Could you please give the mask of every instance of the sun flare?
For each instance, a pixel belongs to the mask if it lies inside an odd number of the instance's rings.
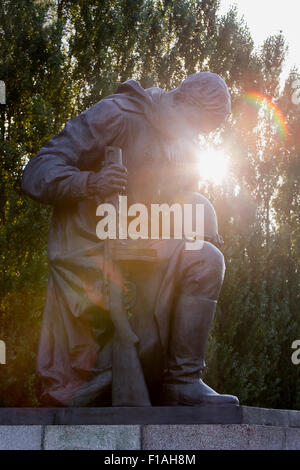
[[[199,170],[200,180],[210,181],[216,184],[221,184],[228,175],[228,171],[229,159],[227,155],[223,151],[212,149],[208,149],[199,153]]]

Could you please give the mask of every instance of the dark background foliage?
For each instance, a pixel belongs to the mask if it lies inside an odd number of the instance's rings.
[[[225,239],[224,252],[227,263],[227,271],[208,351],[206,380],[220,392],[237,393],[243,404],[270,407],[300,409],[300,367],[291,363],[292,342],[300,337],[299,294],[300,224],[299,196],[300,182],[300,107],[291,102],[293,80],[299,76],[296,70],[292,70],[283,90],[278,86],[286,49],[284,39],[281,34],[267,38],[262,48],[256,52],[247,26],[238,16],[234,8],[224,17],[218,16],[218,0],[92,0],[88,2],[77,0],[2,0],[0,7],[0,77],[7,85],[6,105],[0,105],[0,244],[0,338],[7,343],[7,364],[0,366],[0,406],[38,406],[39,384],[35,374],[35,361],[48,273],[47,266],[47,233],[51,208],[37,204],[20,193],[20,178],[25,164],[47,141],[59,131],[67,120],[114,91],[118,83],[134,77],[143,87],[158,86],[167,89],[177,86],[190,72],[209,70],[221,74],[231,88],[233,107],[232,118],[221,131],[222,146],[231,157],[230,176],[224,185],[202,184],[202,190],[213,202],[218,212],[220,231]],[[280,139],[267,119],[259,115],[243,98],[250,89],[270,95],[280,106],[287,118],[291,137],[286,140]]]

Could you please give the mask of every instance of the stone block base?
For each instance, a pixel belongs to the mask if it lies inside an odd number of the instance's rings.
[[[286,410],[274,410],[239,406],[241,407],[218,409],[207,407],[119,408],[30,409],[0,408],[0,450],[153,450],[300,450],[300,411]]]

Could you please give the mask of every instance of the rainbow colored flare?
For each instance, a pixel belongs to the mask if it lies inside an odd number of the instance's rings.
[[[286,118],[285,117],[278,105],[273,102],[270,96],[254,91],[252,91],[245,94],[245,100],[258,108],[264,104],[266,107],[270,117],[272,121],[276,126],[281,137],[285,139],[288,137],[288,126],[286,122]]]

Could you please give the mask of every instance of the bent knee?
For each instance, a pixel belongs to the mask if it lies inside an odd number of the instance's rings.
[[[223,280],[225,272],[226,267],[225,266],[225,261],[224,256],[220,250],[210,242],[204,242],[204,247],[203,245],[205,260],[208,261],[209,266],[215,271],[215,272],[220,274]]]
[[[225,270],[225,262],[224,257],[221,251],[214,245],[208,241],[204,241],[201,249],[193,251],[185,251],[183,257],[184,268],[197,264],[201,267],[205,265],[209,268],[224,274]]]
[[[185,284],[191,283],[203,288],[205,285],[210,293],[211,298],[217,298],[223,282],[225,273],[225,263],[223,255],[219,249],[209,242],[204,241],[202,249],[193,252],[185,251],[183,258],[184,278],[186,279]]]

